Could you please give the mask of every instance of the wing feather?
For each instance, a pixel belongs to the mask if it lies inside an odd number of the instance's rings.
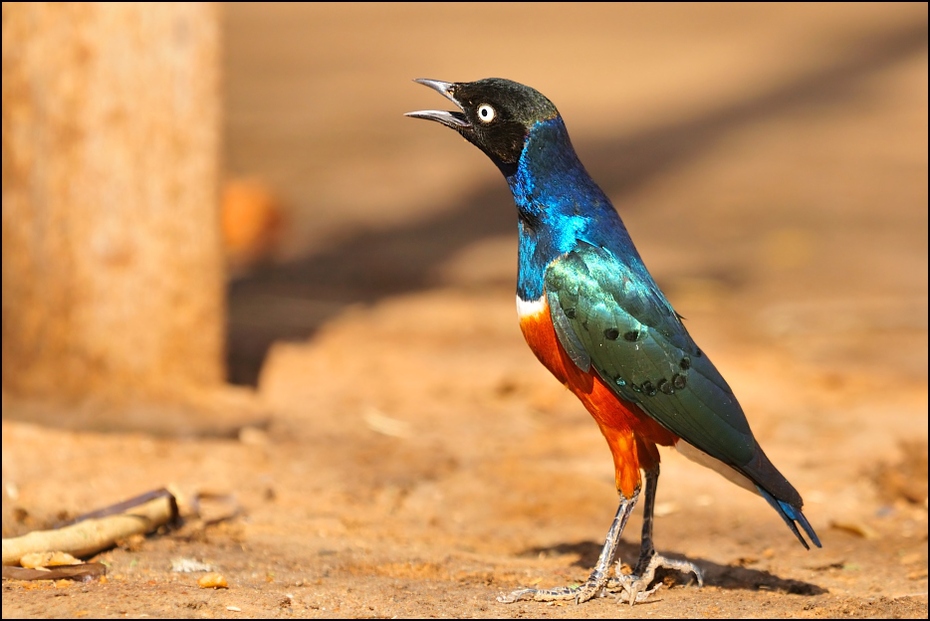
[[[800,496],[764,455],[755,440],[745,416],[731,389],[712,363],[695,344],[672,307],[651,280],[644,278],[605,249],[580,242],[577,249],[562,256],[547,267],[545,286],[556,332],[562,345],[573,359],[584,361],[622,398],[638,405],[645,413],[675,434],[709,455],[735,468],[778,498],[801,506]]]

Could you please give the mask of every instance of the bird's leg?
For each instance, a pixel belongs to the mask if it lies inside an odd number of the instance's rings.
[[[573,600],[577,603],[585,602],[597,596],[602,596],[606,594],[605,588],[609,579],[610,568],[616,557],[621,534],[634,507],[639,493],[638,489],[629,500],[621,495],[619,506],[596,565],[590,576],[584,584],[577,586],[548,589],[539,589],[527,588],[514,591],[508,595],[500,595],[497,600],[503,603],[511,603],[522,600],[546,601],[565,600]]]
[[[686,574],[693,573],[699,586],[703,586],[703,572],[697,565],[689,561],[672,559],[659,555],[655,550],[652,539],[654,515],[655,498],[659,473],[659,467],[657,463],[654,467],[645,471],[644,512],[640,556],[631,575],[621,574],[619,560],[616,569],[618,586],[610,585],[610,591],[615,592],[619,591],[619,600],[628,600],[631,605],[644,600],[662,586],[661,581],[650,589],[649,586],[654,578],[656,569],[661,568],[676,570]]]

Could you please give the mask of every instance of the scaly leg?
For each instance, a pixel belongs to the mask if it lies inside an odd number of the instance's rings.
[[[546,601],[563,600],[573,600],[578,604],[589,600],[596,596],[602,596],[606,593],[605,588],[609,579],[610,568],[617,556],[618,546],[622,532],[637,500],[639,492],[637,491],[630,500],[621,495],[617,512],[608,533],[597,563],[588,580],[582,585],[575,587],[562,587],[551,589],[538,589],[528,588],[516,590],[508,595],[502,595],[497,598],[501,603],[511,603],[522,600]]]
[[[657,463],[654,467],[645,471],[644,514],[640,556],[631,576],[621,574],[619,560],[616,569],[618,586],[610,585],[610,591],[619,593],[619,600],[626,599],[631,605],[644,600],[662,586],[661,581],[650,589],[649,586],[654,578],[656,569],[663,568],[676,570],[686,574],[693,573],[699,586],[703,586],[703,571],[692,562],[666,558],[656,552],[653,543],[653,529],[655,498],[659,473],[659,467]]]

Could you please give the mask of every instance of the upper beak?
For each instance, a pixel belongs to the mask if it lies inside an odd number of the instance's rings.
[[[434,89],[456,105],[458,109],[457,111],[425,110],[405,113],[405,116],[433,120],[454,129],[460,129],[472,127],[468,121],[461,105],[455,98],[453,94],[456,84],[437,80],[419,78],[414,81]]]

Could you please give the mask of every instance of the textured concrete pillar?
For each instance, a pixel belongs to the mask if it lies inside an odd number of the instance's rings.
[[[223,262],[219,235],[218,192],[220,117],[218,8],[208,3],[2,3],[2,379],[5,396],[74,401],[99,397],[109,400],[172,397],[185,391],[221,386],[223,379]]]

